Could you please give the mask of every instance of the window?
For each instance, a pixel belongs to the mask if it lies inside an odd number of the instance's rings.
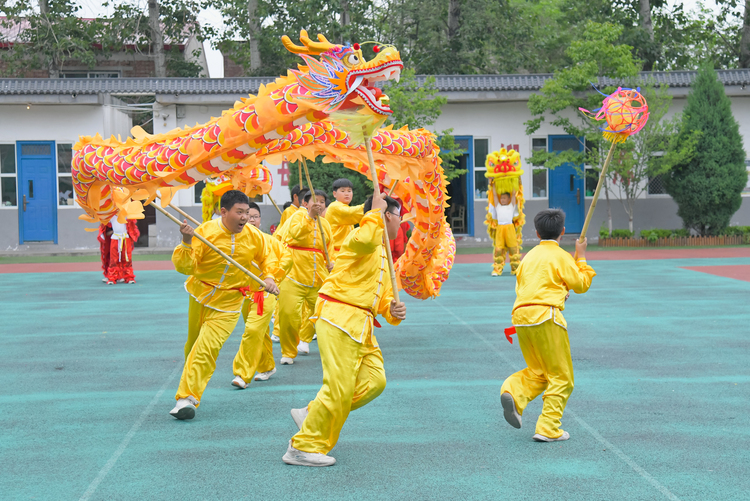
[[[664,174],[661,174],[654,177],[649,177],[648,182],[648,195],[666,195],[667,193],[665,188],[664,177],[663,179]]]
[[[120,78],[120,71],[71,71],[69,72],[63,72],[60,74],[60,78],[77,79],[100,78]]]
[[[72,144],[57,144],[57,161],[58,183],[58,206],[74,206],[74,194],[71,171],[72,163]]]
[[[15,144],[0,144],[0,207],[17,207],[16,182],[16,167]]]
[[[548,171],[547,167],[534,165],[532,167],[532,196],[535,198],[546,198],[548,195],[547,191]],[[547,138],[532,138],[532,151],[547,151]]]
[[[486,158],[489,152],[489,139],[484,138],[480,139],[474,139],[474,198],[480,200],[487,199],[488,184],[488,180],[485,176],[486,170]]]

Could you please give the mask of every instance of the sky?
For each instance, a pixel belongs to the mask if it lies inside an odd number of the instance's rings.
[[[223,78],[224,74],[223,59],[220,51],[212,48],[209,42],[204,42],[204,48],[209,70],[209,76],[212,78]],[[82,6],[81,17],[95,17],[107,15],[110,9],[101,6],[101,0],[78,0],[78,3]],[[198,18],[202,25],[209,25],[221,29],[223,26],[223,19],[218,9],[212,8],[201,11]],[[699,5],[703,4],[717,12],[721,10],[714,1],[684,0],[683,2],[686,13],[698,9]],[[146,0],[138,0],[137,4],[141,4],[143,9],[147,9],[147,4]],[[676,0],[668,0],[668,5],[672,6],[679,2]]]

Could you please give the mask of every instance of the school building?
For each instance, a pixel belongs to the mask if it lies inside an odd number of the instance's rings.
[[[197,78],[152,78],[0,79],[0,252],[38,250],[65,250],[97,248],[96,234],[84,231],[93,225],[77,219],[83,212],[74,202],[70,169],[72,147],[80,135],[129,136],[133,114],[145,106],[127,104],[124,99],[131,96],[151,96],[155,102],[149,106],[155,134],[207,121],[274,78],[236,78],[215,79]],[[568,165],[551,170],[528,165],[526,160],[536,148],[556,152],[580,147],[580,141],[546,122],[533,136],[526,136],[524,122],[532,118],[527,106],[528,99],[552,75],[457,75],[435,77],[438,90],[449,99],[433,129],[437,132],[450,129],[465,152],[458,165],[468,172],[450,183],[451,206],[446,212],[458,238],[474,243],[487,239],[485,225],[487,183],[484,164],[487,153],[504,147],[519,150],[522,159],[527,221],[523,236],[532,240],[535,236],[531,221],[538,210],[558,206],[567,212],[567,233],[580,232],[596,181],[584,179],[576,166]],[[658,178],[650,180],[635,208],[634,229],[681,228],[676,206]],[[750,137],[750,69],[718,71],[743,137]],[[167,248],[180,241],[176,225],[148,207],[145,220],[141,221],[142,245]],[[668,118],[684,109],[694,71],[645,74],[658,83],[667,83],[673,98]],[[271,195],[279,205],[289,200],[288,165],[273,165],[274,186]],[[201,185],[180,191],[173,201],[199,220]],[[750,185],[743,194],[743,204],[732,220],[732,224],[750,225]],[[628,217],[617,198],[610,201],[615,228],[628,229]],[[603,193],[588,234],[595,238],[608,210]],[[265,228],[278,221],[278,215],[267,197],[259,197]]]

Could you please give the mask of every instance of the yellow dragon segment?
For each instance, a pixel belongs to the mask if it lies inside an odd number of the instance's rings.
[[[158,135],[150,135],[135,127],[133,137],[121,142],[113,138],[82,137],[74,147],[73,176],[77,202],[87,212],[81,218],[91,222],[105,222],[116,216],[120,219],[142,217],[141,199],[150,204],[158,194],[166,206],[175,191],[206,179],[225,175],[235,187],[250,195],[267,193],[272,187],[271,174],[262,162],[279,163],[284,159],[324,157],[368,175],[365,148],[355,147],[346,134],[325,120],[331,113],[352,108],[376,117],[391,114],[388,99],[374,83],[398,78],[403,67],[398,50],[384,44],[373,59],[366,62],[358,45],[333,45],[320,34],[315,42],[302,30],[298,46],[285,36],[281,41],[287,49],[302,56],[306,64],[260,89],[257,96],[249,96],[207,123]],[[424,130],[392,130],[388,128],[376,132],[372,144],[381,181],[399,180],[397,194],[403,201],[415,226],[407,251],[396,264],[401,287],[412,296],[423,298],[436,296],[449,273],[455,252],[455,243],[444,216],[446,183],[432,132]]]

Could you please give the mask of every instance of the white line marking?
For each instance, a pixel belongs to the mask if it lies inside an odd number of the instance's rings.
[[[567,409],[566,414],[570,415],[595,439],[607,449],[612,451],[621,459],[626,463],[637,473],[669,499],[673,501],[680,501],[679,498],[672,493],[629,457],[618,448],[608,441],[595,429],[580,418],[574,411]],[[519,370],[514,362],[511,361],[509,357],[478,332],[469,324],[442,305],[440,302],[436,302],[441,308],[452,316],[466,327],[496,353],[514,370]]]
[[[91,497],[125,450],[133,437],[137,432],[153,408],[175,376],[184,366],[178,365],[171,374],[132,427],[122,441],[117,449],[92,482],[79,501],[86,501]]]

